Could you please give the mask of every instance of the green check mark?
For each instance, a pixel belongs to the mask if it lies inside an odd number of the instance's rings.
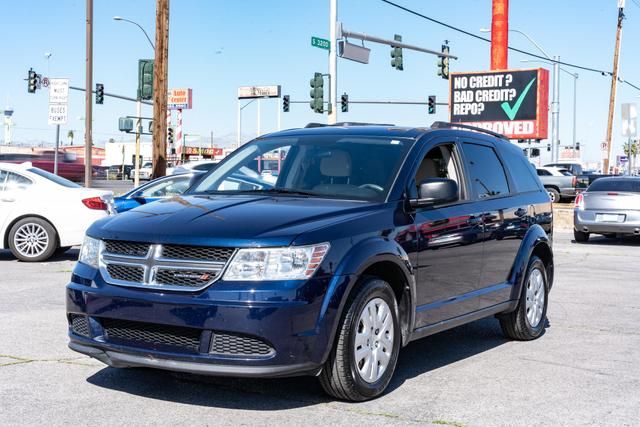
[[[523,101],[529,90],[536,79],[537,78],[533,78],[527,85],[516,101],[513,107],[510,106],[508,102],[504,102],[500,105],[510,119],[510,120],[514,120],[517,113],[520,108]]]

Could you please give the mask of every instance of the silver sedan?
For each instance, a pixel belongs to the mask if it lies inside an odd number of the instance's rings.
[[[587,242],[591,233],[600,234],[610,237],[615,237],[619,235],[640,235],[640,177],[604,177],[593,182],[584,193],[578,195],[575,202],[574,217],[574,234],[576,242]]]

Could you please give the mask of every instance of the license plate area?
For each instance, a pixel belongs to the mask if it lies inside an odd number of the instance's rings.
[[[619,223],[624,222],[626,218],[626,214],[621,214],[597,213],[596,216],[596,222],[612,222]]]

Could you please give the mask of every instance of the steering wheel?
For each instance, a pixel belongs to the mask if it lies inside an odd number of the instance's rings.
[[[377,191],[381,193],[384,192],[384,188],[380,186],[375,184],[374,184],[369,183],[358,186],[358,188],[366,189],[365,188],[371,189]]]

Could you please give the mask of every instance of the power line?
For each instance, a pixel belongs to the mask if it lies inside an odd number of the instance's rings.
[[[389,0],[381,0],[382,2],[429,21],[474,38],[480,40],[491,43],[491,40],[485,37],[481,36],[430,17]],[[566,66],[611,76],[613,72],[561,61],[556,61],[550,58],[520,49],[514,47],[508,46],[508,49],[525,55]],[[621,79],[620,81],[640,91],[640,87],[628,81]],[[638,0],[632,0],[637,4]]]

